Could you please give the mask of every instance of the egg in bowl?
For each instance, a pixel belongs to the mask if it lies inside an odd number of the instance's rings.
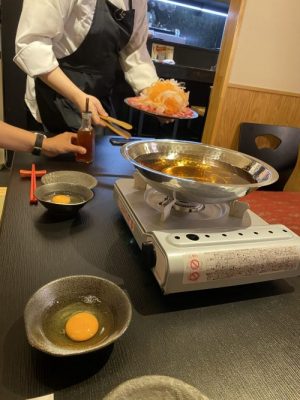
[[[128,327],[131,320],[132,312],[131,304],[127,295],[119,286],[108,280],[99,277],[87,275],[75,275],[58,279],[47,284],[35,292],[29,300],[25,308],[24,316],[27,339],[32,346],[44,352],[57,356],[68,356],[82,354],[98,350],[111,344],[122,336]]]

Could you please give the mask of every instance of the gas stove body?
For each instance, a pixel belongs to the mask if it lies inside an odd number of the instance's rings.
[[[143,253],[145,262],[151,269],[158,283],[165,294],[237,285],[283,278],[299,275],[300,269],[300,237],[283,225],[270,225],[250,210],[247,204],[240,201],[236,201],[229,204],[211,205],[206,205],[203,210],[195,212],[189,209],[185,211],[176,209],[173,204],[168,208],[168,201],[163,195],[152,190],[142,182],[135,179],[122,178],[116,181],[114,193],[118,206],[134,237]],[[154,208],[148,204],[154,199],[155,204]],[[171,216],[165,216],[166,208]]]

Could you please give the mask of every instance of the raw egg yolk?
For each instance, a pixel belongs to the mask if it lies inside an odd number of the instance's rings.
[[[65,327],[65,331],[67,335],[71,340],[76,341],[84,341],[88,340],[94,336],[97,332],[99,328],[99,323],[96,317],[92,314],[88,312],[79,312],[68,319]]]
[[[52,197],[52,201],[53,203],[68,204],[71,202],[71,197],[68,195],[55,195]]]

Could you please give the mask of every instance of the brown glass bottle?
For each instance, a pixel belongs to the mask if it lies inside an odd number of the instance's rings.
[[[77,153],[76,157],[76,161],[82,162],[85,163],[91,163],[93,162],[94,154],[94,144],[95,140],[94,135],[94,131],[91,124],[91,112],[83,112],[82,115],[82,121],[81,126],[77,133],[78,137],[77,144],[86,148],[86,154],[81,154]]]

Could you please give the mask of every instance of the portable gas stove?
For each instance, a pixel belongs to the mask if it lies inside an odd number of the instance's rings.
[[[122,178],[115,182],[115,195],[118,206],[132,233],[143,253],[145,262],[152,270],[157,281],[165,294],[243,284],[276,279],[298,275],[300,271],[300,238],[285,226],[281,225],[270,225],[250,210],[246,203],[239,201],[217,204],[184,204],[173,199],[167,198],[165,194],[159,192],[140,180]]]
[[[115,195],[119,208],[144,255],[145,262],[152,270],[156,279],[165,294],[243,284],[276,279],[298,275],[300,271],[300,238],[284,225],[270,225],[250,210],[247,204],[238,199],[259,188],[278,180],[278,173],[269,165],[251,156],[235,151],[199,143],[170,140],[145,140],[124,145],[121,149],[121,154],[137,168],[133,179],[118,179],[115,184]]]

